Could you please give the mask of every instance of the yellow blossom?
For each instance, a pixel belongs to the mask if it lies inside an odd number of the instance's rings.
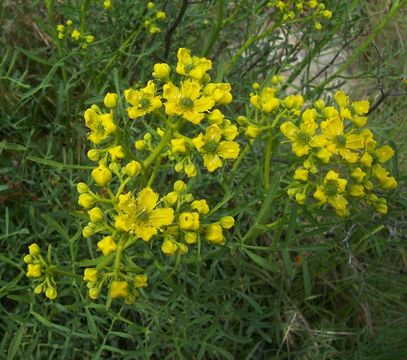
[[[128,289],[128,285],[127,281],[113,280],[110,285],[110,296],[113,298],[124,298],[128,296],[129,294]]]
[[[186,143],[184,138],[179,138],[177,139],[172,139],[171,142],[171,149],[172,153],[183,153],[187,152]]]
[[[233,141],[221,141],[222,130],[215,124],[214,124],[206,128],[205,134],[199,134],[197,138],[192,139],[192,143],[199,152],[203,153],[204,164],[208,171],[212,172],[222,166],[222,162],[221,158],[226,159],[235,159],[238,157],[240,149],[238,143]]]
[[[41,252],[39,247],[38,244],[34,243],[30,245],[29,246],[29,253],[31,256],[35,256],[40,255],[40,251]]]
[[[98,270],[94,268],[86,268],[84,271],[84,275],[83,280],[87,282],[93,282],[97,281],[98,277]]]
[[[48,287],[45,292],[45,296],[50,300],[53,300],[57,298],[57,290],[53,287]]]
[[[176,193],[181,193],[186,191],[187,185],[182,180],[178,180],[174,183],[173,187],[174,191],[178,192]]]
[[[92,107],[86,110],[84,115],[85,121],[85,125],[92,130],[91,131],[88,136],[88,138],[92,143],[97,144],[104,140],[112,133],[116,130],[116,126],[113,121],[113,117],[111,113],[104,114],[100,114],[96,106],[92,106]]]
[[[209,207],[205,199],[201,199],[203,200],[196,200],[191,203],[191,209],[193,210],[197,210],[200,215],[205,215],[209,213]]]
[[[233,97],[231,93],[231,87],[230,83],[209,83],[204,87],[203,91],[204,95],[210,97],[214,100],[216,104],[225,105],[231,103],[233,99]]]
[[[233,227],[235,223],[235,221],[233,217],[231,216],[225,216],[220,219],[219,223],[223,229],[229,229]]]
[[[164,85],[163,90],[163,96],[167,101],[165,104],[165,110],[167,115],[179,115],[194,124],[199,124],[204,117],[204,113],[212,108],[215,103],[212,97],[202,96],[201,91],[201,85],[197,82],[189,79],[182,82],[180,89],[170,82]]]
[[[134,280],[134,284],[136,288],[144,288],[148,286],[148,282],[147,284],[148,279],[147,275],[143,274],[141,275],[136,275]]]
[[[112,161],[116,161],[116,160],[124,158],[125,156],[124,150],[122,146],[120,145],[116,146],[115,146],[108,149],[108,151],[111,157]]]
[[[364,115],[368,113],[369,111],[369,107],[370,105],[368,100],[364,100],[360,101],[355,101],[352,103],[352,107],[355,112],[359,115]]]
[[[349,195],[353,196],[354,197],[360,198],[364,196],[364,189],[363,185],[359,185],[355,184],[356,185],[350,185],[349,188]]]
[[[349,99],[345,92],[343,91],[337,91],[334,96],[335,102],[342,108],[347,108],[349,104]]]
[[[27,271],[26,275],[27,277],[36,278],[41,277],[42,273],[42,268],[40,264],[28,264],[27,267]]]
[[[79,205],[86,209],[89,209],[94,205],[95,201],[94,197],[91,195],[87,193],[82,193],[84,194],[80,194],[78,202]]]
[[[117,245],[112,236],[107,236],[97,243],[97,245],[98,249],[106,256],[115,251],[116,251],[117,247]]]
[[[192,213],[186,212],[182,212],[184,213],[181,213],[178,220],[179,220],[179,227],[183,230],[191,231],[195,231],[199,229],[200,225],[199,218],[199,214],[195,212],[190,212]]]
[[[308,176],[309,172],[307,169],[297,168],[295,171],[294,176],[293,174],[293,179],[296,180],[300,181],[305,182],[308,180]]]
[[[131,177],[133,177],[137,175],[141,170],[142,166],[138,161],[133,160],[127,164],[124,168],[123,170],[125,174]]]
[[[176,72],[179,74],[191,77],[193,79],[199,81],[203,78],[207,71],[212,68],[212,62],[205,58],[200,58],[196,56],[191,56],[189,49],[184,48],[180,48],[177,53],[177,57],[178,61],[176,68]]]
[[[356,167],[356,168],[352,170],[351,175],[351,176],[356,182],[361,183],[366,175],[366,174],[360,167]]]
[[[186,243],[191,244],[195,244],[197,240],[197,233],[193,232],[185,232],[184,238]]]
[[[187,176],[190,177],[195,177],[197,174],[197,170],[194,164],[192,163],[188,163],[184,168],[184,170]]]
[[[251,125],[249,125],[246,130],[244,134],[248,137],[254,139],[261,133],[261,129],[258,128],[258,127]]]
[[[385,145],[375,150],[375,154],[377,159],[380,163],[384,163],[391,159],[393,156],[395,152],[394,152],[393,148],[388,145]]]
[[[219,109],[215,109],[208,115],[208,119],[211,123],[219,125],[223,124],[224,116]]]
[[[156,96],[156,86],[153,81],[150,80],[144,88],[137,90],[131,88],[124,91],[126,101],[132,106],[127,109],[129,119],[135,119],[153,111],[160,108],[162,104],[160,96]]]
[[[322,185],[318,186],[316,191],[314,193],[314,198],[320,201],[321,205],[327,202],[334,207],[338,215],[342,216],[346,214],[346,208],[348,203],[346,199],[342,194],[344,193],[347,182],[347,180],[339,178],[339,174],[332,170],[327,173]]]
[[[130,192],[119,196],[119,202],[118,207],[120,211],[115,221],[115,227],[119,230],[130,232],[135,234],[145,241],[149,241],[158,231],[161,227],[169,225],[173,222],[174,216],[174,210],[170,208],[156,208],[159,196],[151,188],[147,187],[140,191],[135,199]]]
[[[73,39],[77,41],[80,39],[81,33],[77,30],[73,30],[71,34],[72,39]]]
[[[257,95],[253,95],[250,97],[250,101],[252,105],[266,113],[269,113],[278,108],[280,104],[280,101],[273,95],[275,95],[275,91],[272,87],[268,87],[261,90],[261,92]]]

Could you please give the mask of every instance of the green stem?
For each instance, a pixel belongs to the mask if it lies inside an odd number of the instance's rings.
[[[264,178],[265,190],[269,189],[270,185],[270,168],[271,160],[272,146],[273,138],[272,129],[269,130],[269,135],[266,147],[266,150],[264,160]]]
[[[155,178],[160,167],[161,163],[162,156],[160,154],[155,162],[154,166],[153,171],[148,181],[147,186],[148,187],[150,187],[152,184]]]
[[[81,33],[86,33],[86,16],[88,11],[89,5],[89,0],[84,0],[82,5],[81,6],[81,25],[80,23],[81,29]]]
[[[240,57],[252,44],[265,37],[271,33],[277,28],[281,25],[280,24],[279,22],[275,22],[272,27],[258,35],[254,35],[248,38],[246,41],[232,58],[226,63],[225,68],[225,74],[228,74],[232,69],[236,62]]]
[[[365,50],[369,47],[371,43],[379,34],[383,29],[396,14],[401,6],[407,4],[407,0],[403,0],[401,1],[395,1],[392,7],[387,15],[383,19],[373,32],[362,44],[346,62],[334,73],[325,80],[316,86],[312,93],[313,96],[317,92],[322,89],[351,65],[359,56],[363,54]]]
[[[212,30],[209,37],[204,49],[202,53],[202,56],[207,56],[216,41],[219,37],[219,35],[221,31],[223,23],[224,11],[224,0],[217,0],[217,21],[216,25]]]
[[[125,247],[126,242],[128,238],[128,237],[127,233],[125,233],[121,236],[115,255],[114,268],[113,273],[113,277],[116,281],[119,277],[120,268],[121,262],[121,257],[123,250]]]
[[[148,169],[161,153],[165,147],[170,141],[173,137],[174,132],[178,130],[181,125],[181,120],[178,120],[177,122],[170,126],[169,127],[167,132],[165,133],[157,147],[154,150],[149,156],[148,158],[144,160],[142,164],[145,171],[148,170]]]
[[[245,155],[246,155],[250,148],[249,144],[246,145],[246,146],[240,154],[238,158],[234,163],[231,172],[234,173],[236,171],[242,160]]]

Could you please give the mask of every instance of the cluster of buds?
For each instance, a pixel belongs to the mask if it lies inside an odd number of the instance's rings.
[[[33,279],[36,285],[34,289],[34,294],[39,294],[44,293],[48,299],[53,300],[57,298],[57,293],[56,284],[53,277],[55,266],[51,264],[51,259],[50,248],[48,252],[47,260],[42,257],[40,248],[35,242],[29,246],[29,254],[25,255],[23,260],[27,265],[27,269],[26,276]]]
[[[162,11],[157,10],[153,2],[149,2],[147,5],[148,15],[147,13],[147,18],[144,22],[144,27],[147,29],[148,33],[153,35],[158,33],[162,30],[157,26],[157,21],[164,21],[166,18],[166,13]]]
[[[94,40],[94,36],[90,34],[84,34],[80,32],[80,31],[73,27],[73,21],[71,20],[67,20],[65,24],[60,24],[56,27],[58,34],[58,39],[62,40],[66,38],[70,38],[71,39],[75,42],[79,44],[81,48],[86,49],[90,43],[91,44]]]
[[[286,1],[276,0],[272,0],[267,3],[268,8],[275,8],[281,16],[281,18],[284,22],[288,22],[305,16],[305,19],[312,19],[314,22],[314,28],[318,30],[322,30],[322,25],[320,20],[329,20],[332,16],[332,12],[326,8],[325,4],[316,0],[305,1],[293,0]]]

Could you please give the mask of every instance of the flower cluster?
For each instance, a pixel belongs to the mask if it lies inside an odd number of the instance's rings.
[[[48,252],[47,260],[42,257],[40,247],[35,242],[29,246],[29,254],[24,256],[24,261],[27,265],[27,269],[26,276],[33,279],[36,284],[37,284],[34,289],[34,293],[37,294],[44,293],[47,298],[51,300],[56,299],[57,295],[56,285],[55,281],[53,277],[54,271],[56,267],[51,264],[50,252]]]
[[[90,43],[91,44],[94,40],[94,36],[90,34],[84,34],[80,32],[80,31],[73,27],[73,23],[72,20],[67,20],[65,24],[60,24],[56,27],[58,34],[58,39],[62,40],[65,38],[70,38],[77,43],[84,49],[86,49]]]
[[[157,21],[164,21],[166,18],[166,13],[162,11],[158,11],[155,6],[153,2],[149,2],[147,5],[148,15],[147,13],[147,18],[144,22],[144,26],[151,35],[156,34],[160,32],[161,30],[157,25]]]
[[[326,8],[325,4],[316,0],[303,1],[295,0],[284,1],[278,0],[270,0],[267,5],[270,8],[275,8],[280,13],[281,17],[284,22],[291,21],[301,16],[307,16],[305,17],[313,20],[315,29],[319,30],[323,29],[320,20],[329,20],[332,16],[332,12]]]
[[[386,199],[377,195],[381,192],[394,189],[398,186],[396,181],[382,165],[392,158],[394,151],[389,145],[377,146],[377,142],[372,132],[367,126],[367,115],[370,103],[366,100],[350,102],[348,96],[342,91],[337,91],[334,97],[335,106],[327,106],[323,100],[317,100],[312,107],[308,107],[295,117],[291,117],[282,123],[280,127],[281,132],[291,144],[292,151],[301,161],[301,165],[296,168],[293,177],[293,181],[288,189],[288,194],[294,197],[298,203],[304,204],[309,194],[321,205],[327,203],[331,205],[339,216],[345,216],[349,214],[348,204],[353,201],[355,206],[364,203],[372,206],[381,214],[387,214]]]
[[[82,232],[84,237],[97,239],[96,246],[102,255],[94,262],[95,266],[86,268],[83,279],[87,284],[89,297],[95,299],[99,297],[104,285],[108,285],[110,298],[124,298],[125,302],[132,304],[140,293],[140,288],[147,287],[146,260],[151,258],[151,251],[158,250],[168,256],[185,255],[193,244],[201,247],[204,239],[208,244],[222,245],[226,242],[225,231],[234,226],[234,218],[230,216],[216,217],[216,210],[211,211],[207,200],[193,195],[192,186],[181,180],[175,181],[170,191],[160,196],[153,188],[154,179],[160,168],[160,162],[164,157],[175,162],[175,170],[184,171],[188,178],[196,176],[199,170],[192,160],[195,155],[202,156],[205,168],[211,173],[223,165],[223,160],[237,158],[240,146],[234,140],[238,134],[237,128],[215,106],[229,104],[232,99],[230,84],[212,83],[207,72],[212,65],[210,60],[192,56],[189,50],[181,48],[178,52],[178,63],[175,70],[179,79],[171,75],[171,67],[166,64],[155,64],[153,75],[157,82],[151,80],[142,88],[125,90],[124,97],[128,104],[126,111],[129,120],[119,126],[122,99],[116,93],[107,93],[104,98],[104,110],[94,104],[84,112],[85,125],[89,129],[88,140],[94,145],[87,153],[89,159],[97,164],[91,172],[92,183],[77,183],[77,190],[79,194],[78,204],[85,210],[88,221]],[[135,141],[135,151],[130,148],[122,136],[126,126],[134,123],[138,129],[146,128],[142,138]]]

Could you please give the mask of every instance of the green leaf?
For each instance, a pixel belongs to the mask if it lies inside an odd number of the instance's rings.
[[[32,156],[28,156],[27,159],[36,163],[37,163],[53,167],[55,167],[63,169],[71,169],[90,170],[94,168],[95,167],[82,165],[72,164],[66,164],[52,160],[40,158],[41,157]]]
[[[20,346],[23,336],[26,326],[26,325],[24,322],[19,328],[16,333],[9,347],[7,356],[7,360],[13,360]]]
[[[273,263],[272,263],[264,258],[245,248],[243,248],[243,250],[251,259],[254,262],[259,266],[271,272],[278,272],[278,266]]]
[[[19,144],[7,142],[5,141],[1,141],[0,144],[0,150],[7,149],[5,150],[20,151],[25,151],[28,149],[24,146]]]

